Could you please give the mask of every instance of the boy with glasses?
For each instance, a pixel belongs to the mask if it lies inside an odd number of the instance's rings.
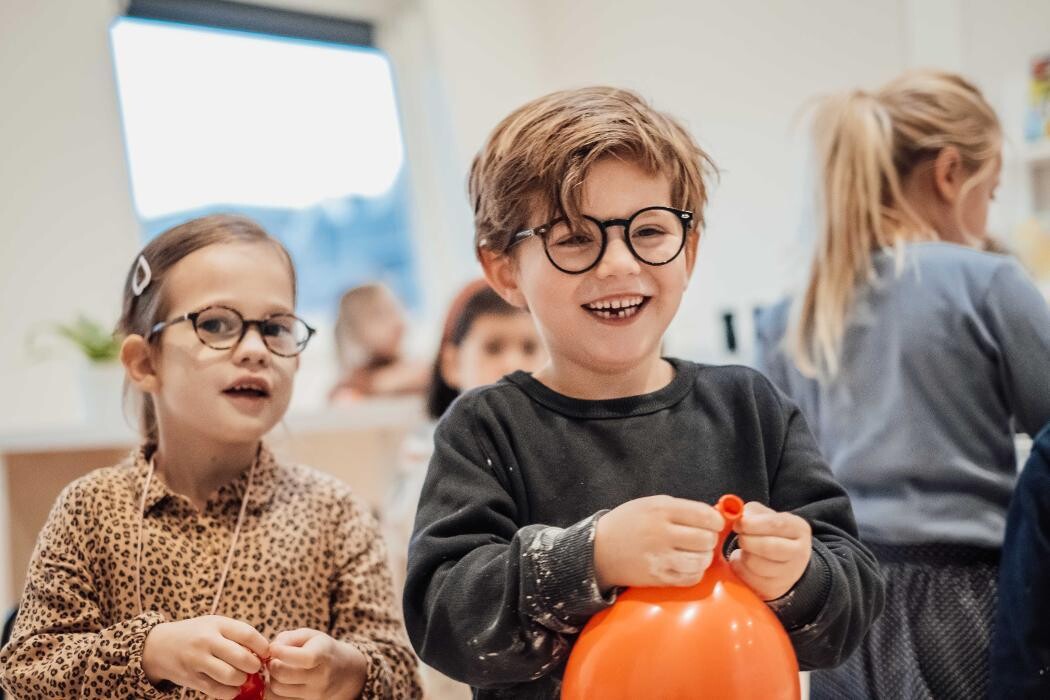
[[[858,644],[881,605],[883,585],[873,558],[859,542],[848,498],[830,474],[798,410],[762,376],[745,368],[704,366],[659,356],[662,337],[677,309],[695,262],[711,161],[679,124],[626,90],[591,88],[550,94],[519,109],[499,125],[473,164],[469,190],[475,207],[476,249],[490,284],[510,303],[531,310],[551,361],[533,375],[520,372],[463,396],[439,424],[409,556],[405,609],[410,638],[425,662],[479,689],[476,698],[556,697],[571,643],[590,616],[612,603],[625,586],[689,586],[699,581],[710,562],[723,519],[710,504],[728,492],[750,501],[736,527],[732,567],[776,613],[790,635],[803,669],[836,665]]]

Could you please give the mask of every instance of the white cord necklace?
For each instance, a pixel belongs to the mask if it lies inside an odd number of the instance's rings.
[[[226,580],[230,571],[235,550],[244,519],[255,472],[259,457],[257,452],[249,471],[247,484],[242,499],[240,510],[218,586],[213,599],[210,614],[216,615]],[[143,552],[144,548],[144,532],[145,504],[155,467],[154,458],[150,457],[149,466],[143,487],[139,510],[139,515],[137,539],[138,545],[135,580],[139,615],[143,614],[144,610],[141,581]],[[185,696],[186,689],[182,688],[179,696],[180,700]]]

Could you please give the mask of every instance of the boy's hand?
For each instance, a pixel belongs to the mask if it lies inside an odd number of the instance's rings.
[[[353,644],[337,640],[323,632],[311,629],[299,629],[280,633],[269,646],[270,661],[269,665],[270,683],[266,697],[273,700],[297,699],[308,700],[350,700],[358,697],[363,690],[367,671],[367,659]]]
[[[231,700],[237,696],[241,685],[247,680],[248,674],[261,670],[261,659],[267,655],[268,642],[259,632],[246,623],[217,615],[210,615],[180,621],[158,624],[147,634],[142,653],[142,668],[150,682],[156,684],[164,680],[201,692],[210,697]]]
[[[690,586],[698,582],[710,564],[724,521],[717,509],[701,502],[660,495],[636,499],[625,503],[607,513],[598,520],[594,545],[595,566],[598,584],[602,591],[618,586]]]
[[[750,502],[745,505],[742,517],[734,524],[734,530],[738,535],[739,548],[731,554],[729,563],[735,573],[765,601],[777,599],[787,593],[801,577],[808,566],[812,550],[811,528],[807,521],[793,514],[777,512],[758,502]]]

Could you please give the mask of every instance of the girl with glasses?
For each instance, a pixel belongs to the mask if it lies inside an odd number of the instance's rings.
[[[385,551],[368,510],[340,483],[307,468],[281,463],[261,440],[286,412],[300,355],[314,331],[295,315],[295,272],[285,248],[251,221],[231,216],[211,216],[177,226],[147,244],[127,277],[119,332],[125,337],[121,351],[128,390],[140,399],[143,442],[122,464],[93,472],[65,488],[39,537],[11,643],[0,654],[0,683],[17,698],[262,697],[262,683],[281,698],[417,697],[416,669],[393,598]]]

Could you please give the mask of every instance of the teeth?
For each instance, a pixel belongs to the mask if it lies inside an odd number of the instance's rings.
[[[601,318],[605,319],[620,318],[628,318],[638,313],[639,306],[629,306],[629,307],[617,310],[594,310],[594,313]]]
[[[618,310],[636,307],[644,301],[644,297],[640,296],[633,296],[610,300],[604,300],[588,304],[587,307],[592,310],[598,311],[605,310]]]

